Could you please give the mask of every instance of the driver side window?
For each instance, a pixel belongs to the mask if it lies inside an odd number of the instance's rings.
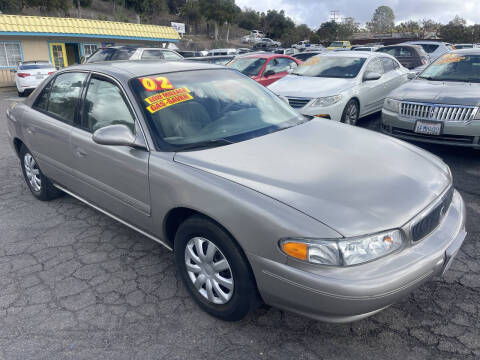
[[[365,73],[373,72],[382,75],[383,73],[383,67],[381,61],[378,59],[372,59],[367,66]]]
[[[109,125],[120,124],[126,125],[135,134],[135,126],[133,114],[126,103],[119,87],[106,79],[92,77],[89,84],[83,107],[82,128],[92,133],[101,128]]]

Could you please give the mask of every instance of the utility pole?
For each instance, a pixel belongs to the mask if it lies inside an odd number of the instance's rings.
[[[336,22],[338,17],[339,10],[334,10],[330,11],[330,20]]]

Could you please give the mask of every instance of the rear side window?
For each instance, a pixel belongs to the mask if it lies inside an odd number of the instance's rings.
[[[101,128],[109,125],[120,124],[126,125],[134,134],[134,118],[122,95],[121,89],[113,83],[103,78],[91,77],[83,106],[83,111],[82,128],[92,133]]]
[[[47,111],[66,123],[73,124],[74,121],[76,108],[83,85],[87,75],[84,73],[69,72],[58,75],[55,79],[51,89],[47,107]]]
[[[163,57],[167,60],[181,60],[182,58],[182,57],[175,53],[171,51],[164,51],[163,53]]]
[[[397,52],[397,48],[394,47],[390,48],[382,48],[376,51],[388,54],[392,56],[395,56]]]
[[[155,60],[164,59],[163,52],[162,50],[144,50],[142,54],[141,59],[146,60]]]
[[[395,69],[395,65],[393,60],[389,58],[383,57],[382,56],[381,60],[383,64],[383,68],[385,73],[396,70]]]
[[[431,53],[438,49],[439,45],[433,44],[421,44],[422,48],[428,53]]]
[[[412,49],[408,47],[399,47],[398,50],[398,55],[396,56],[403,57],[414,57],[415,55],[413,49]]]

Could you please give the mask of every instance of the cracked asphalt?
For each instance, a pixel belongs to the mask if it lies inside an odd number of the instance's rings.
[[[187,295],[175,270],[172,254],[154,242],[68,196],[47,203],[34,200],[24,182],[17,157],[7,142],[4,113],[10,101],[18,99],[13,91],[1,91],[0,97],[0,359],[318,359],[480,359],[480,151],[433,146],[424,147],[441,157],[451,166],[456,185],[466,201],[468,213],[467,228],[468,236],[452,267],[444,278],[435,278],[398,303],[368,319],[350,324],[329,324],[311,320],[272,308],[262,308],[242,321],[235,323],[222,322],[203,313]],[[362,126],[378,129],[379,116],[362,121]]]

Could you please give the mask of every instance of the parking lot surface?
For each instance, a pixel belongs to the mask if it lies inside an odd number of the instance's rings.
[[[49,202],[41,202],[34,199],[23,179],[18,159],[7,142],[4,112],[11,101],[21,101],[13,91],[2,91],[0,97],[0,359],[299,359],[480,359],[480,151],[434,146],[423,146],[443,158],[452,169],[456,186],[466,201],[468,214],[467,225],[468,236],[452,267],[444,278],[436,278],[415,291],[402,301],[368,319],[350,324],[329,324],[311,320],[272,308],[261,308],[241,322],[229,323],[212,318],[199,309],[189,297],[175,271],[172,253],[150,240],[68,196]],[[376,115],[360,122],[360,126],[378,130],[380,118]]]

